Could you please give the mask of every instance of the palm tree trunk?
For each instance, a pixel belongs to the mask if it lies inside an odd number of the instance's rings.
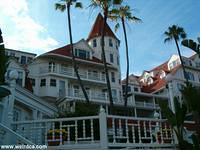
[[[110,81],[109,77],[107,64],[106,60],[105,51],[105,47],[104,49],[105,43],[104,39],[105,35],[105,29],[107,20],[108,8],[105,8],[104,13],[104,19],[102,31],[101,38],[102,55],[103,58],[104,68],[104,69],[106,77],[108,92],[109,99],[110,103],[110,109],[112,109],[113,105],[112,93],[111,88]]]
[[[78,81],[83,93],[87,103],[89,103],[89,98],[83,84],[78,72],[77,64],[75,59],[73,45],[72,34],[71,23],[70,10],[70,6],[71,2],[68,2],[67,4],[67,8],[68,24],[69,29],[70,45],[72,58],[72,62],[73,64],[74,70],[76,74]]]
[[[126,59],[127,63],[126,78],[125,93],[125,99],[124,106],[127,106],[128,96],[128,90],[129,76],[129,59],[128,46],[128,42],[127,38],[126,29],[125,25],[124,18],[121,18],[121,21],[122,23],[124,36],[126,49]]]
[[[186,83],[188,83],[188,79],[187,76],[183,62],[183,58],[182,60],[180,49],[177,41],[175,37],[174,38],[178,52],[179,58],[180,56],[181,65],[183,69],[184,79],[185,77]]]

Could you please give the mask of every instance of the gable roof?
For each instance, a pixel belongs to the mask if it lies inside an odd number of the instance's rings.
[[[150,71],[150,72],[155,71],[160,71],[161,70],[169,72],[167,71],[169,71],[168,66],[168,61],[167,61],[162,64],[156,67],[151,70]]]
[[[167,83],[165,79],[159,79],[153,82],[153,83],[149,85],[143,86],[141,90],[143,91],[141,92],[144,92],[151,93],[160,89],[166,85]]]
[[[103,35],[102,34],[103,25],[104,19],[103,21],[103,16],[99,13],[95,21],[95,23],[94,23],[92,28],[90,32],[87,40],[89,40],[95,37]],[[105,36],[109,36],[114,38],[119,41],[119,40],[115,35],[107,23],[106,22],[105,29]]]
[[[72,57],[71,52],[71,45],[69,45],[71,44],[64,46],[53,50],[39,56],[40,57],[44,55],[53,54],[57,54],[58,55]],[[79,57],[75,57],[82,60],[84,60],[89,61],[97,63],[101,63],[102,65],[103,61],[93,56],[92,59],[84,59]],[[74,46],[76,44],[75,42]]]
[[[140,89],[144,92],[151,93],[157,91],[167,85],[168,81],[164,78],[160,78],[158,74],[154,77],[154,82],[152,84],[148,85],[145,85]],[[174,75],[178,70],[178,69],[182,68],[181,67],[180,63],[179,65],[172,69],[164,72],[168,73],[166,74],[170,74]],[[156,67],[156,69],[154,68],[153,70],[161,71],[159,70],[157,69],[161,69],[162,71],[163,67],[162,69],[163,65],[165,68],[165,64],[167,64],[167,61],[166,63],[159,65],[161,66]]]

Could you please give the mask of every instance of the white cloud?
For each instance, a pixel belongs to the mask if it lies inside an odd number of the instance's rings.
[[[35,20],[29,15],[29,11],[28,4],[26,0],[1,0],[0,7],[0,14],[4,14],[0,16],[0,20],[4,23],[0,23],[4,37],[5,46],[8,48],[19,49],[27,50],[38,54],[42,54],[41,53],[51,49],[58,45],[58,42],[54,39],[48,35],[47,30],[39,23]]]

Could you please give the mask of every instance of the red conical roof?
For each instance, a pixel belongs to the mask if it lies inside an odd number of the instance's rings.
[[[103,22],[103,16],[99,13],[95,21],[95,23],[94,23],[92,28],[90,32],[87,40],[89,40],[95,37],[103,35],[102,34],[103,24],[104,20]],[[115,35],[107,23],[106,22],[105,31],[105,36],[109,36],[114,38],[118,40],[119,40]]]

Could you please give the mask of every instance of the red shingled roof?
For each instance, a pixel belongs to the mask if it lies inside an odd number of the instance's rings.
[[[103,22],[103,16],[99,13],[93,26],[90,32],[87,40],[89,40],[95,37],[103,35],[102,34],[103,24],[104,20]],[[107,23],[106,22],[105,31],[105,36],[109,36],[114,38],[118,40],[118,39],[113,32]]]
[[[73,57],[71,55],[71,51],[70,47],[72,46],[68,45],[65,45],[67,46],[64,46],[60,48],[58,48],[54,50],[48,52],[45,54],[50,54],[51,53],[60,55],[64,56]],[[78,58],[84,60],[90,61],[98,63],[103,63],[101,60],[95,57],[92,57],[92,59],[84,59],[77,57]]]
[[[160,89],[166,85],[166,80],[164,79],[159,79],[155,81],[154,80],[153,84],[147,85],[148,86],[143,86],[141,90],[143,91],[141,92],[144,92],[151,93]]]
[[[154,81],[153,84],[143,86],[141,90],[144,92],[151,93],[156,91],[160,89],[166,85],[167,83],[166,79],[165,78],[163,79],[160,78],[159,75],[155,75],[157,76],[154,78],[153,77]],[[181,65],[179,65],[177,66],[171,70],[165,71],[167,74],[169,73],[173,75],[174,75],[179,68],[181,68]],[[159,71],[159,69],[161,70],[165,70],[161,67],[165,67],[166,64],[167,66],[167,62],[165,62],[165,63],[153,69],[152,71],[155,70]]]
[[[166,62],[152,69],[150,72],[155,71],[161,71],[159,70],[169,71],[168,68],[167,64],[168,62],[167,60]]]

